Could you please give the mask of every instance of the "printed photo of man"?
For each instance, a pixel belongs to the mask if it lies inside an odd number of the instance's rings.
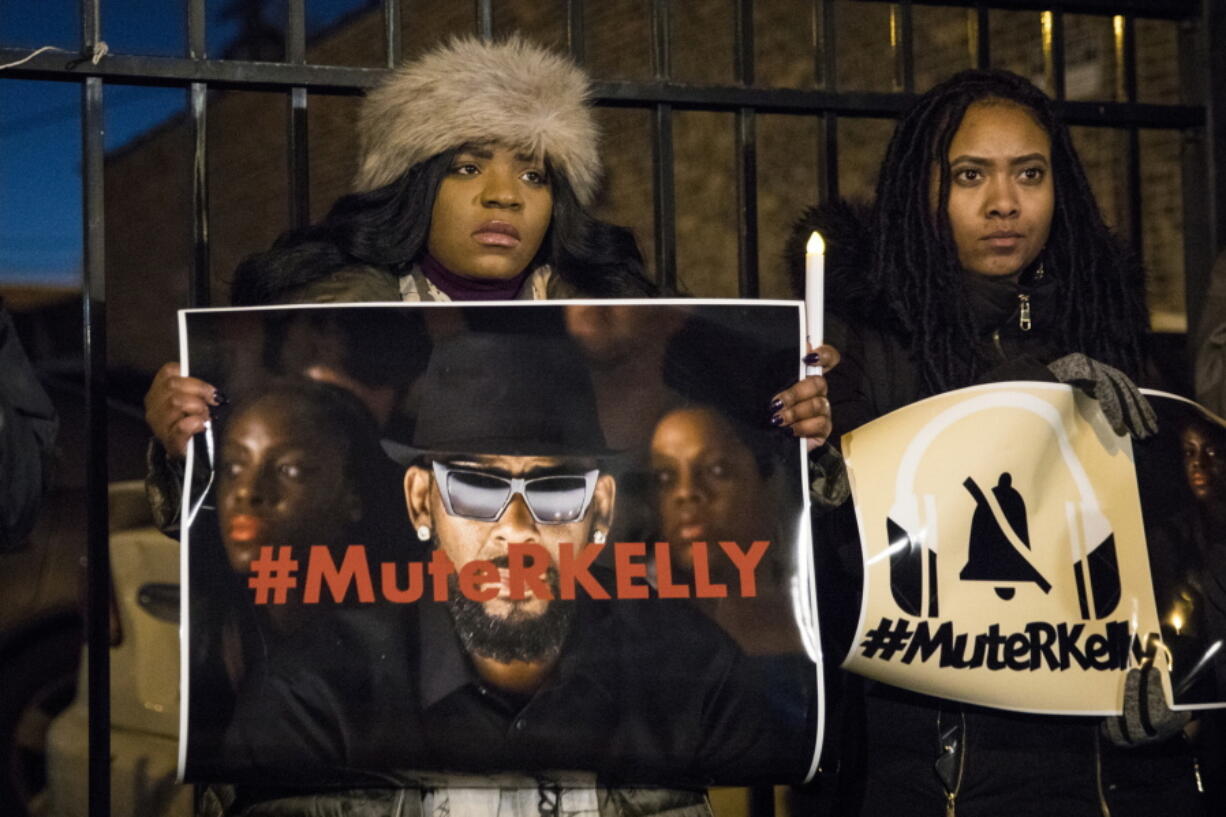
[[[421,405],[410,447],[394,449],[404,465],[405,512],[417,539],[431,548],[430,563],[449,562],[446,599],[435,601],[429,590],[418,603],[338,611],[331,626],[282,656],[243,692],[228,745],[229,758],[242,768],[350,780],[363,770],[379,781],[413,779],[420,770],[484,773],[586,772],[608,782],[694,784],[804,777],[812,759],[816,700],[815,684],[777,683],[688,599],[659,599],[641,575],[642,597],[625,598],[607,554],[583,566],[589,585],[565,599],[557,565],[589,544],[605,545],[616,512],[617,484],[606,463],[615,453],[604,442],[586,362],[565,335],[468,332],[438,341],[422,380]],[[549,558],[530,565],[530,581],[516,582],[518,547]],[[475,568],[484,570],[478,599],[462,578]]]

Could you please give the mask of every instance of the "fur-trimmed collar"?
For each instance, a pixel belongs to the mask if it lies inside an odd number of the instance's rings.
[[[870,279],[871,263],[871,207],[863,203],[838,199],[828,203],[807,208],[793,226],[785,250],[790,280],[798,297],[803,297],[805,274],[805,246],[812,231],[820,232],[825,244],[825,294],[827,310],[847,320],[868,323],[897,333],[898,326],[884,293],[878,291]]]

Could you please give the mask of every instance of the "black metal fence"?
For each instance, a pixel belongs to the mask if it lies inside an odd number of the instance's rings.
[[[662,282],[674,283],[677,269],[674,115],[685,109],[734,113],[740,294],[753,298],[759,291],[756,116],[767,112],[819,117],[824,125],[814,150],[822,199],[840,193],[838,121],[846,117],[895,117],[914,98],[916,69],[912,43],[914,7],[928,5],[965,8],[972,23],[971,62],[982,67],[993,65],[989,13],[1001,10],[1048,12],[1051,85],[1061,115],[1071,124],[1125,129],[1128,148],[1122,162],[1130,201],[1139,200],[1141,187],[1139,135],[1142,129],[1174,129],[1183,133],[1183,213],[1187,303],[1196,309],[1213,253],[1226,240],[1226,186],[1220,166],[1226,159],[1226,56],[1207,45],[1226,36],[1226,11],[1194,0],[1080,0],[1076,2],[902,2],[889,4],[895,31],[895,90],[891,92],[843,91],[838,86],[836,0],[797,0],[812,32],[813,91],[766,86],[756,81],[754,0],[734,0],[734,82],[722,85],[684,83],[673,78],[673,22],[686,8],[685,0],[649,0],[652,70],[647,81],[597,81],[598,105],[636,108],[651,112],[653,156],[654,268]],[[191,138],[191,212],[193,243],[189,290],[192,305],[207,305],[210,296],[209,153],[208,93],[216,89],[269,90],[283,94],[288,112],[288,184],[290,224],[301,225],[309,221],[308,106],[312,94],[357,94],[375,84],[404,55],[403,24],[411,21],[414,3],[383,0],[382,5],[386,68],[308,64],[305,0],[288,0],[283,63],[223,60],[206,56],[206,0],[186,0],[187,54],[176,58],[104,53],[101,37],[102,0],[80,0],[80,53],[43,53],[30,58],[30,50],[0,47],[0,64],[14,63],[0,77],[78,83],[81,87],[84,232],[83,329],[88,420],[88,602],[90,749],[89,801],[92,815],[109,814],[109,732],[107,450],[105,418],[107,375],[103,104],[108,85],[162,86],[185,89]],[[1122,29],[1122,99],[1100,102],[1066,100],[1064,17],[1069,14],[1110,15]],[[1136,19],[1177,20],[1180,30],[1181,84],[1195,104],[1146,104],[1137,100]],[[585,0],[566,0],[564,32],[572,55],[584,63]],[[473,28],[485,38],[495,34],[495,0],[474,0]],[[1144,231],[1140,206],[1132,206],[1122,231],[1139,249]],[[771,809],[770,797],[754,796],[755,812]]]

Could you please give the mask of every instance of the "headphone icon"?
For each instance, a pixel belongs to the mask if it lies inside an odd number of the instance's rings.
[[[1121,601],[1121,583],[1114,537],[1110,523],[1102,511],[1086,471],[1073,450],[1059,410],[1046,401],[1025,392],[995,391],[962,401],[937,415],[916,434],[904,453],[897,472],[894,502],[886,519],[888,548],[872,562],[889,555],[891,594],[901,610],[912,616],[938,617],[939,609],[937,558],[939,531],[936,497],[932,494],[917,494],[916,485],[921,461],[938,436],[950,426],[981,411],[997,408],[1021,409],[1037,416],[1051,428],[1063,460],[1077,488],[1080,500],[1064,502],[1072,576],[1077,589],[1081,618],[1102,618],[1111,614]],[[960,577],[964,580],[985,579],[973,551]],[[1030,563],[1028,555],[1017,547],[1017,535],[1005,524],[1001,525],[1021,560]],[[990,507],[997,500],[988,500],[969,477],[964,486]],[[1035,578],[1031,578],[1047,593],[1046,580],[1031,566]],[[1000,485],[989,494],[1010,486],[1003,473]],[[998,522],[1006,522],[996,506],[992,511]],[[998,588],[1002,599],[1008,596]]]

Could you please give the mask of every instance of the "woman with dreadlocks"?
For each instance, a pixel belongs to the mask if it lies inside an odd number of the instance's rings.
[[[1106,228],[1065,126],[1055,118],[1050,100],[1029,81],[1003,70],[961,72],[924,94],[900,123],[887,149],[871,211],[859,212],[845,205],[811,210],[798,223],[789,257],[797,273],[803,269],[801,243],[815,227],[826,239],[832,321],[827,335],[841,353],[841,363],[827,378],[832,421],[840,434],[926,396],[982,382],[1028,379],[1071,382],[1098,398],[1116,431],[1142,437],[1156,429],[1152,411],[1133,384],[1145,370],[1147,321],[1141,268]],[[1190,755],[1181,732],[1187,717],[1168,712],[1164,702],[1140,694],[1134,670],[1122,718],[1100,719],[1016,714],[923,696],[881,683],[864,682],[858,713],[847,711],[841,788],[862,815],[1049,815],[1201,814]],[[858,545],[852,544],[840,556],[846,565],[859,565]],[[829,517],[833,526],[846,524],[849,502]],[[802,381],[785,398],[813,386]],[[1143,730],[1142,706],[1152,720]]]

